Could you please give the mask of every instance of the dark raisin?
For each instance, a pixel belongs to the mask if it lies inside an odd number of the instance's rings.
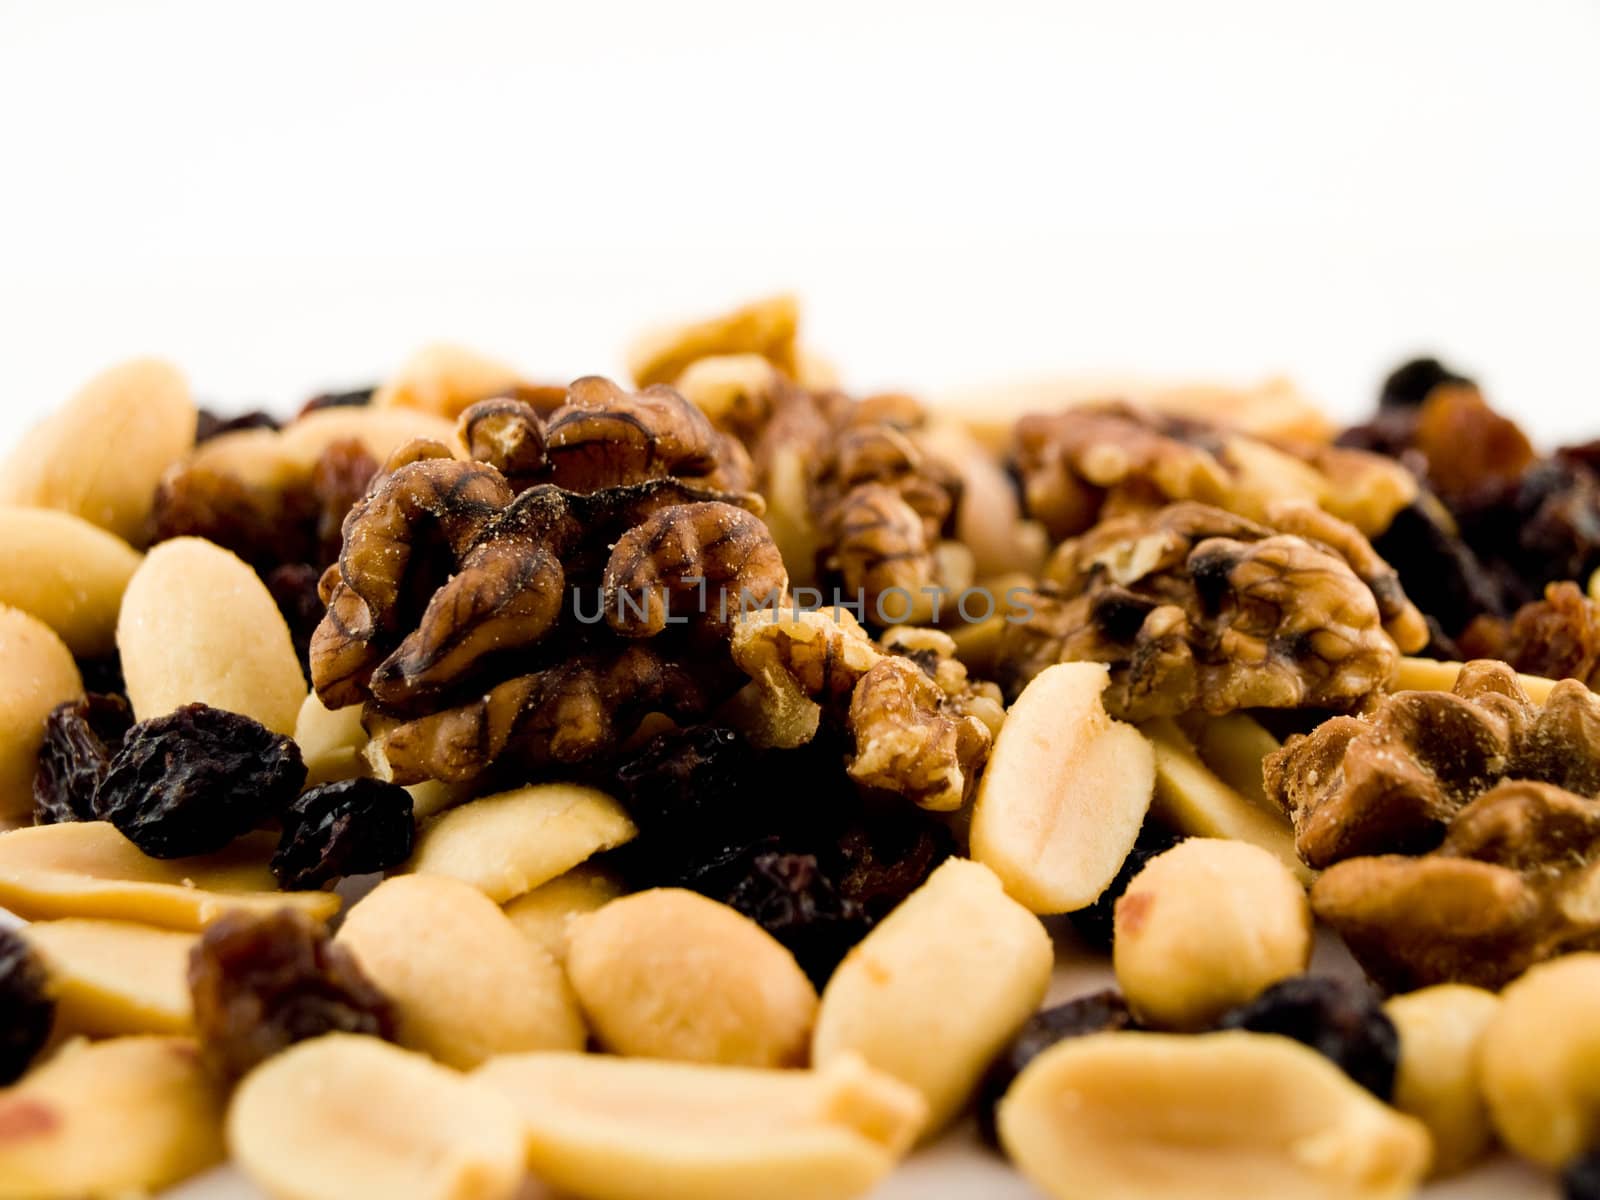
[[[301,408],[298,415],[303,417],[309,413],[329,408],[364,407],[370,404],[376,388],[368,387],[348,391],[323,393],[310,398]]]
[[[89,693],[107,695],[113,694],[126,695],[126,686],[119,654],[114,650],[108,654],[91,658],[78,658],[76,662],[85,691]]]
[[[1219,1027],[1282,1035],[1305,1044],[1334,1062],[1353,1080],[1387,1103],[1392,1097],[1399,1050],[1398,1032],[1371,988],[1365,984],[1327,976],[1296,976],[1271,986],[1250,1003],[1231,1010],[1219,1021]]]
[[[1568,1162],[1562,1170],[1561,1181],[1563,1200],[1600,1200],[1600,1148],[1580,1155]]]
[[[285,810],[280,844],[270,866],[284,889],[297,890],[323,888],[346,876],[383,871],[399,865],[411,855],[414,835],[413,803],[410,793],[398,785],[373,779],[354,779],[313,787],[302,794]]]
[[[1112,881],[1092,905],[1071,914],[1069,919],[1079,937],[1095,949],[1109,951],[1113,942],[1115,905],[1134,878],[1152,858],[1176,845],[1183,838],[1155,820],[1147,820],[1127,858]]]
[[[307,773],[297,744],[244,716],[197,703],[132,726],[95,793],[93,810],[97,818],[107,820],[147,854],[159,859],[211,853],[281,814],[297,796]]]
[[[1373,548],[1397,570],[1406,595],[1451,638],[1457,637],[1479,615],[1503,613],[1506,605],[1498,584],[1454,528],[1454,522],[1438,502],[1426,494],[1397,513],[1387,530],[1373,540]]]
[[[743,868],[741,879],[730,890],[712,896],[752,919],[793,953],[798,963],[820,990],[848,951],[866,935],[872,924],[860,905],[841,896],[835,884],[824,874],[815,855],[766,851],[754,854]]]
[[[55,1003],[49,992],[48,976],[42,963],[19,931],[0,925],[0,1088],[19,1079],[48,1041],[54,1020]]]
[[[35,823],[46,824],[97,819],[93,805],[96,791],[133,723],[132,712],[123,696],[91,693],[81,700],[58,705],[46,719],[44,741],[38,756],[33,785]]]
[[[359,439],[340,439],[328,445],[314,465],[309,483],[309,508],[314,512],[312,538],[317,551],[316,564],[326,567],[337,561],[342,548],[342,531],[344,519],[354,505],[364,497],[373,478],[381,466]]]
[[[995,1122],[996,1107],[1018,1075],[1039,1055],[1062,1040],[1096,1033],[1136,1028],[1136,1022],[1120,993],[1112,989],[1079,997],[1035,1014],[989,1067],[977,1089],[976,1110],[979,1132],[986,1142],[998,1148],[999,1142]]]
[[[1380,392],[1379,403],[1381,408],[1419,408],[1436,387],[1446,384],[1473,385],[1471,380],[1454,372],[1434,358],[1426,357],[1410,361],[1397,368],[1385,379]]]
[[[837,841],[840,866],[838,889],[843,898],[856,904],[875,924],[920,886],[939,865],[957,851],[955,839],[948,828],[909,805],[897,804],[894,810],[866,815],[844,831]]]
[[[199,444],[226,433],[252,429],[265,429],[274,430],[280,427],[278,420],[270,414],[260,410],[253,410],[236,416],[225,418],[209,409],[202,408],[199,412],[195,442]]]
[[[304,913],[287,908],[265,915],[230,913],[208,928],[191,952],[188,977],[196,1028],[207,1064],[224,1079],[237,1079],[259,1063],[299,1041],[338,1031],[393,1039],[394,1021],[391,1005],[382,992],[368,980],[348,951],[330,940],[322,926]]]
[[[322,571],[308,563],[287,563],[271,569],[264,577],[264,582],[288,625],[298,660],[304,670],[308,669],[311,638],[326,612],[317,589]]]

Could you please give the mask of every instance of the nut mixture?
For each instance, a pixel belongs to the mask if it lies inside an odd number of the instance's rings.
[[[990,413],[934,412],[903,393],[852,395],[800,338],[798,305],[785,295],[645,338],[627,359],[637,391],[594,375],[551,387],[463,346],[430,345],[378,387],[313,397],[292,420],[200,410],[174,367],[148,359],[102,373],[12,452],[0,506],[0,904],[21,920],[0,924],[0,1198],[148,1195],[228,1159],[272,1197],[514,1200],[529,1178],[589,1200],[866,1196],[904,1156],[975,1108],[984,1140],[1055,1197],[1400,1197],[1503,1148],[1561,1174],[1569,1196],[1600,1195],[1600,954],[1600,454],[1592,444],[1544,453],[1469,380],[1432,359],[1405,364],[1386,381],[1374,418],[1337,436],[1318,413],[1284,426],[1227,410],[1241,394],[1196,388],[1217,410],[1123,396],[1023,415],[1002,433]],[[1060,961],[1094,964],[1115,986],[1042,1006]],[[1366,972],[1308,973],[1320,929]]]

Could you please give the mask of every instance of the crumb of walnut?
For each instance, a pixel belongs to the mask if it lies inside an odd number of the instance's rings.
[[[1511,668],[1500,662],[1476,661],[1464,666],[1452,692],[1403,692],[1387,697],[1366,717],[1335,717],[1309,734],[1292,737],[1264,763],[1266,791],[1293,818],[1300,855],[1313,867],[1326,867],[1347,858],[1391,853],[1416,854],[1435,848],[1458,813],[1502,780],[1529,780],[1552,784],[1583,795],[1600,795],[1600,698],[1572,680],[1557,685],[1542,708],[1530,700]]]
[[[1322,873],[1310,894],[1316,915],[1340,933],[1366,971],[1385,988],[1398,992],[1450,981],[1496,989],[1536,963],[1563,953],[1600,948],[1600,922],[1591,899],[1596,861],[1600,858],[1600,802],[1544,782],[1504,779],[1455,813],[1437,849],[1421,856],[1386,854],[1345,859]]]
[[[300,1041],[335,1032],[363,1034],[393,1040],[394,1019],[388,999],[368,980],[347,950],[332,941],[322,926],[300,911],[285,908],[265,915],[231,913],[209,926],[191,953],[188,980],[193,1001],[196,1029],[205,1061],[222,1079],[236,1080],[264,1060]]]
[[[1145,514],[1112,518],[1058,548],[1039,587],[1019,602],[1031,612],[1005,625],[997,659],[1002,682],[1014,693],[1046,666],[1062,661],[1100,661],[1112,667],[1105,705],[1114,717],[1135,721],[1196,711],[1220,714],[1243,708],[1353,708],[1383,690],[1403,648],[1416,649],[1427,631],[1365,543],[1355,566],[1333,545],[1286,533],[1216,508],[1182,502]],[[1347,545],[1360,541],[1354,530],[1336,524],[1322,532]],[[1313,532],[1331,517],[1307,522],[1301,513],[1288,522]],[[1382,604],[1363,573],[1386,591]]]

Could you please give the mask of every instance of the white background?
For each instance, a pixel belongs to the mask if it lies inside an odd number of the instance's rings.
[[[1600,4],[1592,0],[1426,3],[721,4],[84,3],[0,0],[0,443],[98,367],[135,352],[169,354],[219,403],[291,403],[321,385],[364,383],[431,338],[449,335],[506,355],[541,377],[617,369],[619,350],[639,326],[784,286],[806,297],[810,339],[842,362],[850,381],[932,389],[1061,369],[1137,368],[1250,378],[1285,369],[1342,412],[1360,412],[1384,371],[1406,352],[1430,348],[1459,362],[1547,438],[1600,426],[1595,339],[1600,326]]]

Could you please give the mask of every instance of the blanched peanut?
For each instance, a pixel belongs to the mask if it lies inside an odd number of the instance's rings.
[[[519,373],[507,364],[460,345],[441,342],[426,346],[414,354],[377,391],[372,400],[372,408],[409,408],[453,419],[475,402],[509,392],[523,382]]]
[[[0,1196],[8,1200],[109,1200],[161,1190],[223,1160],[222,1097],[201,1065],[192,1040],[163,1037],[136,1037],[93,1043],[73,1042],[0,1095]]]
[[[998,456],[991,453],[957,420],[938,420],[916,434],[916,442],[954,469],[961,481],[960,499],[955,514],[955,539],[972,550],[977,577],[983,578],[1014,571],[1035,572],[1043,563],[1049,548],[1049,538],[1041,524],[1023,519],[1019,497]]]
[[[587,1200],[843,1200],[867,1194],[908,1149],[925,1116],[918,1093],[848,1054],[815,1071],[774,1071],[586,1055],[531,1054],[492,1060],[472,1077],[513,1101],[526,1130],[528,1161],[536,1175],[565,1195]]]
[[[362,708],[358,704],[335,710],[328,709],[313,690],[306,695],[296,719],[293,736],[306,764],[308,786],[360,777],[369,773],[362,753],[369,740],[362,723]]]
[[[815,990],[791,953],[751,919],[731,908],[690,891],[663,887],[622,898],[572,921],[568,931],[566,971],[589,1025],[604,1048],[622,1055],[752,1067],[798,1066],[804,1063],[818,1003]]]
[[[1134,727],[1110,719],[1100,699],[1109,678],[1106,666],[1094,662],[1052,665],[1035,677],[1008,710],[981,781],[971,823],[972,857],[994,871],[1012,897],[1036,913],[1068,913],[1092,904],[1116,875],[1133,846],[1150,803],[1154,781],[1153,753],[1147,741]]]
[[[1390,691],[1452,691],[1463,667],[1464,663],[1403,656],[1399,659],[1394,678],[1390,682]],[[1537,676],[1519,674],[1516,679],[1534,703],[1541,706],[1545,704],[1557,681]]]
[[[1250,843],[1268,852],[1304,883],[1309,883],[1313,874],[1296,852],[1293,828],[1282,810],[1256,803],[1232,787],[1210,769],[1175,723],[1163,717],[1141,726],[1155,750],[1155,798],[1151,808],[1164,824],[1179,832],[1203,838],[1220,838]]]
[[[601,851],[621,845],[637,835],[633,824],[616,800],[594,789],[570,784],[555,783],[532,785],[475,800],[444,813],[420,832],[409,869],[422,874],[448,876],[471,884],[497,903],[504,903],[554,878]]]
[[[689,365],[700,359],[714,356],[758,354],[786,372],[792,371],[799,314],[798,300],[792,295],[784,294],[760,299],[713,318],[659,329],[640,336],[627,352],[627,364],[637,386],[644,387],[658,383],[673,384]]]
[[[366,975],[393,1001],[400,1043],[463,1070],[494,1055],[533,1050],[571,1050],[583,1047],[586,1034],[573,995],[558,965],[519,935],[501,910],[480,892],[465,883],[442,876],[406,875],[387,879],[351,909],[335,939],[353,953]]]
[[[114,633],[123,592],[142,559],[138,552],[120,539],[77,516],[48,509],[0,506],[0,604],[27,612],[51,628],[76,656],[89,657],[107,655],[115,648]]]
[[[1480,1079],[1492,1122],[1502,1141],[1516,1153],[1551,1167],[1560,1167],[1567,1159],[1594,1147],[1600,1135],[1600,1025],[1594,1018],[1595,995],[1600,994],[1600,953],[1577,953],[1535,966],[1501,992],[1499,1008],[1484,1029],[1479,1049]]]
[[[998,1107],[998,1123],[1003,1146],[1024,1175],[1050,1195],[1065,1200],[1230,1200],[1257,1196],[1274,1200],[1398,1200],[1411,1194],[1428,1168],[1429,1140],[1423,1125],[1384,1106],[1321,1055],[1285,1037],[1238,1032],[1186,1036],[1118,1031],[1065,1040],[1045,1052],[1024,1069]]]
[[[182,375],[167,363],[145,359],[112,368],[93,378],[60,410],[27,433],[0,467],[0,503],[56,509],[77,515],[135,545],[142,544],[157,484],[166,468],[183,457],[193,445],[198,415]]]
[[[1478,1056],[1483,1032],[1500,1005],[1496,994],[1472,986],[1447,984],[1430,987],[1390,999],[1384,1009],[1399,1030],[1400,1052],[1394,1095],[1394,1107],[1419,1119],[1429,1128],[1434,1144],[1434,1174],[1445,1175],[1469,1165],[1485,1153],[1494,1138],[1479,1078]]]
[[[588,864],[581,864],[507,904],[503,911],[522,935],[562,965],[566,961],[568,927],[573,918],[595,911],[623,894],[622,882],[608,872]]]
[[[674,385],[680,393],[720,427],[738,427],[741,421],[750,424],[756,423],[770,404],[772,395],[781,382],[781,377],[771,363],[760,354],[747,353],[714,356],[698,359],[685,369]]]
[[[129,698],[140,721],[158,716],[195,701],[251,717],[276,733],[291,735],[308,689],[284,617],[255,572],[237,557],[207,540],[185,537],[165,542],[153,548],[128,585],[118,622],[117,639]]]
[[[241,839],[220,854],[199,858],[160,860],[148,857],[107,822],[76,822],[18,829],[0,834],[0,905],[27,919],[82,917],[134,921],[178,930],[199,930],[230,910],[262,912],[285,906],[297,907],[319,920],[327,920],[340,910],[340,898],[327,892],[279,892],[266,863],[273,847],[254,838]]]
[[[160,929],[122,921],[66,919],[33,923],[25,929],[26,939],[43,955],[57,1000],[58,1020],[65,1031],[96,1036],[149,1033],[181,1034],[192,1031],[193,1017],[187,978],[189,953],[198,940],[197,934]]]
[[[403,445],[420,438],[436,441],[461,453],[456,441],[454,417],[408,408],[387,408],[376,404],[364,407],[323,409],[309,413],[286,426],[278,435],[283,451],[296,470],[309,472],[329,446],[338,441],[353,440],[360,442],[369,455],[381,463]]]
[[[227,1114],[227,1141],[234,1160],[247,1176],[269,1194],[291,1200],[507,1200],[517,1193],[523,1176],[523,1137],[512,1107],[488,1090],[422,1057],[373,1038],[336,1034],[302,1042],[265,1062],[242,1080]]]
[[[39,749],[44,742],[46,718],[55,706],[82,696],[82,683],[73,655],[52,630],[36,618],[16,609],[0,607],[0,663],[4,664],[4,682],[0,684],[0,825],[26,817],[33,809],[32,786]]]
[[[1218,716],[1200,718],[1185,728],[1202,762],[1226,784],[1245,798],[1273,813],[1280,812],[1279,806],[1267,795],[1264,784],[1263,765],[1265,758],[1281,748],[1281,743],[1274,735],[1246,713],[1235,712]]]
[[[920,1091],[928,1106],[927,1135],[942,1127],[963,1105],[993,1057],[1043,1000],[1053,965],[1053,947],[1041,921],[1006,895],[994,873],[976,862],[951,858],[847,955],[824,990],[812,1045],[813,1063],[823,1066],[851,1052]]]
[[[1134,878],[1116,905],[1112,964],[1126,999],[1142,1021],[1165,1028],[1194,1029],[1206,1027],[1229,1008],[1252,999],[1271,984],[1303,971],[1312,951],[1311,913],[1303,887],[1272,854],[1244,842],[1192,837],[1151,860]]]

